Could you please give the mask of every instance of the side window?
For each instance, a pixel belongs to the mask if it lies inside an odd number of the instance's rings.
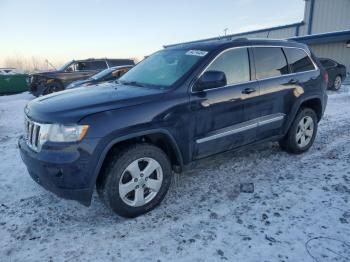
[[[68,66],[65,70],[65,72],[74,72],[77,64],[76,63],[72,63],[72,64]]]
[[[94,61],[92,62],[88,62],[88,69],[86,70],[97,70],[106,69],[107,67],[107,65],[105,61]]]
[[[227,80],[227,84],[230,85],[238,83],[246,82],[250,80],[250,70],[248,50],[247,48],[236,48],[238,49],[233,49],[225,52],[215,59],[212,64],[208,67],[206,71],[221,71],[225,73]]]
[[[135,64],[133,60],[123,59],[119,59],[121,60],[108,60],[108,63],[110,67],[118,66],[129,65],[133,65]]]
[[[295,48],[284,48],[285,53],[287,57],[287,59],[291,67],[293,73],[303,72],[308,71],[316,69],[315,68],[310,58],[304,50]]]
[[[257,79],[260,79],[284,75],[289,73],[288,65],[284,54],[281,48],[273,47],[258,47],[254,48],[254,52],[256,71],[256,75]]]
[[[86,62],[77,62],[75,65],[75,71],[82,71],[87,70],[86,67],[87,67]]]

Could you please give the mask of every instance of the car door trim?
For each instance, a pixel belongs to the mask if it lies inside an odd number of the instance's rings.
[[[251,129],[270,124],[280,121],[284,120],[286,114],[282,113],[276,113],[278,114],[273,114],[261,117],[238,124],[236,124],[227,128],[220,129],[215,132],[216,133],[196,140],[196,144],[201,144],[207,142],[220,138],[231,135],[239,133],[250,130]]]

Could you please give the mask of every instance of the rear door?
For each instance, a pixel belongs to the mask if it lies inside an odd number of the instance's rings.
[[[290,70],[283,50],[279,47],[254,47],[253,49],[256,73],[256,78],[259,82],[260,90],[260,96],[255,106],[259,113],[257,139],[260,140],[280,134],[284,123],[286,114],[288,113],[293,103],[293,79],[290,74]]]
[[[307,53],[303,50],[298,48],[264,47],[256,47],[254,50],[254,56],[256,71],[256,78],[258,79],[260,87],[260,98],[257,106],[260,112],[260,116],[257,139],[260,140],[275,136],[283,135],[284,128],[283,128],[295,102],[304,92],[304,88],[313,88],[317,74],[314,66]]]
[[[194,134],[194,158],[200,158],[234,148],[252,142],[256,137],[256,129],[253,123],[249,123],[244,112],[244,107],[252,97],[258,96],[258,83],[251,80],[249,53],[247,48],[233,48],[225,51],[215,58],[205,71],[221,71],[225,73],[227,80],[227,86],[196,92],[191,92],[191,107],[195,123]],[[254,92],[245,92],[249,90]]]

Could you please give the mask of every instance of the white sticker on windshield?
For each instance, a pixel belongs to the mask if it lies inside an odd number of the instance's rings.
[[[190,51],[186,52],[186,55],[198,56],[202,57],[206,55],[207,54],[209,53],[207,51],[195,50],[188,50]]]

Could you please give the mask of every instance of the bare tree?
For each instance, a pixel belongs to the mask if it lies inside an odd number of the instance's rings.
[[[54,66],[46,59],[38,57],[34,57],[34,56],[29,58],[18,55],[17,55],[13,57],[7,57],[4,61],[5,68],[6,67],[12,67],[28,73],[33,72],[44,70],[52,70]]]

